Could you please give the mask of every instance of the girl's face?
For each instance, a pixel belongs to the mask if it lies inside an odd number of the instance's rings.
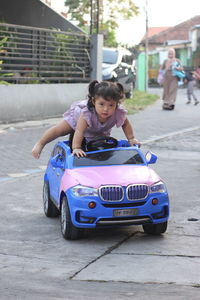
[[[103,122],[105,122],[107,118],[111,116],[115,111],[117,106],[117,104],[114,100],[110,100],[108,101],[101,97],[98,97],[94,100],[93,104],[94,102],[95,109],[100,121]]]

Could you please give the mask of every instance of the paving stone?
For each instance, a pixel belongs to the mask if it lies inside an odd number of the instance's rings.
[[[121,254],[120,256],[116,254],[110,254],[103,257],[80,272],[73,279],[77,280],[104,281],[110,281],[108,280],[116,281],[140,283],[155,283],[159,284],[164,283],[172,284],[175,283],[181,285],[200,285],[200,258],[193,257],[195,258],[170,256],[138,255],[127,255]]]

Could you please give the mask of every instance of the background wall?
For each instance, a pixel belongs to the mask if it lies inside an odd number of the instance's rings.
[[[87,92],[88,84],[81,84],[70,84],[34,84],[4,85],[0,85],[0,123],[7,123],[19,121],[24,121],[44,118],[48,117],[52,117],[61,116],[69,107],[72,102],[86,99],[88,91]]]

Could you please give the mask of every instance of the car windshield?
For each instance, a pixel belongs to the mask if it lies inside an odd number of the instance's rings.
[[[87,166],[102,166],[117,165],[121,165],[134,164],[134,165],[138,164],[142,164],[144,163],[143,159],[139,153],[135,150],[133,149],[129,149],[131,150],[109,150],[100,152],[92,153],[87,154],[87,156],[78,158],[77,156],[74,156],[74,164],[73,162],[74,167]]]
[[[103,52],[103,63],[114,64],[118,63],[117,62],[118,56],[118,51],[116,50],[108,50],[104,49]]]

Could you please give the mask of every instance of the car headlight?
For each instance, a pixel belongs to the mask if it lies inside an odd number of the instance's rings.
[[[167,192],[167,190],[165,184],[161,181],[158,182],[150,186],[150,193],[163,193]]]
[[[110,75],[111,76],[113,70],[114,69],[109,67],[104,69],[103,70],[102,72],[103,76],[107,76]]]
[[[72,188],[72,192],[75,196],[79,197],[92,196],[98,196],[98,190],[94,188],[89,187],[80,185],[78,185]]]
[[[108,79],[115,78],[117,78],[117,74],[114,70],[113,67],[111,67],[109,68],[103,69],[102,74],[104,77],[108,77]]]
[[[112,77],[115,78],[117,78],[117,74],[114,70],[112,73]]]

